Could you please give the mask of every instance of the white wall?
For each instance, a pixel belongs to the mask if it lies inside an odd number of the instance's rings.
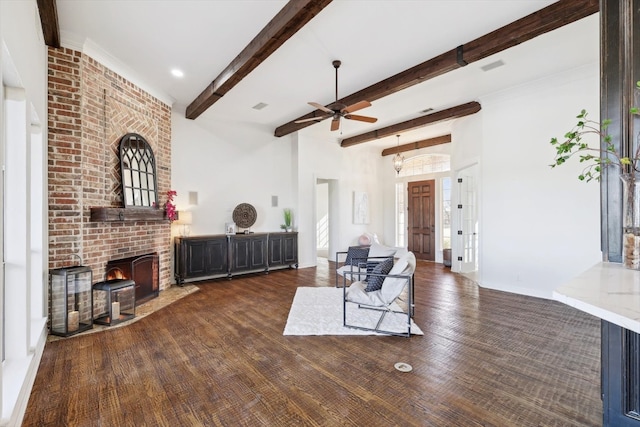
[[[185,119],[183,113],[172,112],[172,187],[178,194],[175,200],[178,210],[186,209],[192,211],[191,235],[224,234],[226,222],[231,222],[233,209],[240,203],[248,203],[254,206],[257,212],[257,222],[251,227],[251,231],[279,231],[283,220],[283,208],[294,208],[294,227],[298,226],[293,187],[292,171],[294,164],[293,143],[290,138],[273,138],[271,130],[252,127],[242,123],[224,122],[217,123],[214,131],[202,127],[199,121]],[[191,190],[198,192],[198,204],[192,207],[188,202],[188,194]],[[278,207],[272,207],[271,198],[278,195]]]
[[[224,233],[224,223],[231,221],[232,212],[236,205],[243,202],[252,204],[257,209],[258,219],[252,231],[278,231],[283,221],[282,208],[293,208],[294,227],[299,233],[299,266],[303,267],[316,266],[316,240],[315,231],[316,209],[316,183],[318,179],[332,180],[330,195],[332,212],[339,212],[336,229],[332,230],[333,241],[330,247],[329,259],[333,259],[336,251],[355,243],[364,231],[375,232],[385,242],[386,204],[383,210],[383,195],[378,184],[380,150],[364,145],[343,149],[335,141],[322,141],[313,137],[313,131],[304,131],[280,138],[273,137],[271,129],[251,127],[245,123],[221,122],[206,128],[198,121],[186,120],[183,113],[174,112],[172,116],[172,186],[178,193],[176,200],[178,209],[187,209],[193,212],[192,235]],[[371,224],[354,225],[352,219],[353,191],[368,191],[371,213]],[[189,191],[198,191],[198,206],[188,206]],[[271,195],[278,195],[279,207],[271,207]]]
[[[554,136],[561,137],[575,124],[575,117],[583,107],[590,111],[591,117],[597,119],[599,108],[599,64],[592,64],[482,98],[482,114],[457,126],[454,141],[454,153],[468,153],[463,162],[456,158],[456,164],[471,162],[477,157],[479,142],[481,142],[480,164],[480,250],[479,281],[485,287],[550,298],[553,289],[601,260],[599,217],[599,185],[595,183],[587,184],[576,179],[581,167],[577,162],[553,169],[549,167],[556,153],[548,141]]]
[[[300,264],[304,266],[315,265],[315,184],[317,179],[327,179],[336,180],[337,194],[330,196],[331,202],[336,205],[339,213],[337,229],[331,233],[338,238],[330,246],[329,259],[335,259],[335,250],[343,250],[357,241],[357,237],[366,231],[381,233],[384,218],[382,212],[382,198],[377,183],[379,150],[374,150],[364,144],[346,149],[341,147],[334,141],[323,141],[312,138],[310,132],[300,132],[298,140],[299,148],[298,158],[299,166],[298,176],[299,226],[299,248]],[[353,224],[353,191],[363,191],[369,194],[370,224]]]

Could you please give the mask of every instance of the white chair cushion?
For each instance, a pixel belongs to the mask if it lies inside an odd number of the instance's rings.
[[[381,292],[380,290],[371,292],[366,292],[365,290],[367,283],[362,281],[358,281],[353,283],[345,290],[346,296],[346,300],[354,303],[380,307],[386,305],[380,296]]]
[[[374,241],[371,245],[369,251],[369,257],[391,257],[395,255],[397,248],[393,247],[388,247],[380,244]]]
[[[408,252],[408,249],[404,247],[396,247],[396,252],[394,255],[395,258],[401,258],[405,256]]]
[[[350,273],[346,275],[346,278],[350,280],[358,280],[358,275],[354,274],[357,272],[360,273],[364,273],[365,276],[367,272],[367,271],[366,267],[360,267],[353,265],[354,266],[345,264],[336,270],[337,273],[341,276],[345,277],[345,272],[351,272],[353,269],[354,275],[350,274]]]
[[[381,295],[380,296],[381,300],[388,304],[397,298],[407,283],[407,279],[403,278],[387,277],[384,281],[381,289],[380,290]],[[415,256],[412,252],[408,252],[404,256],[398,259],[389,273],[389,275],[411,275],[414,273],[416,266],[416,260]]]
[[[379,307],[386,306],[395,300],[400,294],[408,282],[406,278],[399,278],[387,277],[384,281],[381,290],[370,292],[366,292],[367,283],[363,281],[358,281],[351,284],[345,291],[347,301]],[[411,252],[407,252],[402,258],[398,259],[389,273],[389,275],[405,275],[409,276],[414,273],[416,266],[416,260],[415,255]]]

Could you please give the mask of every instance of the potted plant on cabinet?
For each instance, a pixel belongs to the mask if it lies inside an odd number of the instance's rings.
[[[623,264],[628,268],[640,270],[640,133],[636,129],[637,139],[630,156],[621,156],[612,141],[611,136],[607,134],[607,129],[611,122],[608,118],[600,123],[588,118],[588,113],[583,109],[577,117],[578,122],[570,131],[565,134],[563,141],[553,137],[550,142],[556,150],[554,161],[552,168],[563,164],[575,155],[585,165],[577,178],[588,183],[593,180],[599,181],[601,172],[607,167],[619,168],[623,189],[622,211],[623,215],[622,227],[623,237]],[[583,138],[594,133],[602,143],[595,147],[590,146]],[[631,117],[640,115],[640,109],[634,106],[630,110]],[[636,92],[640,91],[640,80],[636,85]]]
[[[284,220],[284,224],[281,225],[281,229],[285,230],[287,232],[291,231],[292,217],[292,210],[288,208],[283,209]]]

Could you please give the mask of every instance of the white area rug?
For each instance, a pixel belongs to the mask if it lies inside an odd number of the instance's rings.
[[[283,335],[383,335],[374,332],[344,327],[343,322],[342,288],[326,287],[299,287],[295,294]],[[347,317],[348,323],[360,326],[374,327],[381,313],[370,310],[359,309],[356,304],[348,303],[347,310]],[[406,315],[388,313],[381,325],[381,329],[401,332],[406,330]],[[412,320],[411,325],[411,333],[415,335],[423,335],[423,333]],[[395,309],[400,309],[396,305]]]

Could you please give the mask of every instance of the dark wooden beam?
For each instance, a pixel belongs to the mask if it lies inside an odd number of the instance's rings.
[[[58,19],[57,13],[56,0],[37,0],[37,2],[44,39],[46,45],[55,48],[60,48],[60,37]]]
[[[363,100],[367,100],[371,102],[461,67],[469,63],[474,62],[558,28],[583,18],[599,11],[599,5],[598,0],[561,0],[503,27],[406,70],[341,99],[337,102],[347,105]],[[293,120],[276,128],[274,135],[278,137],[284,136],[314,124],[316,122],[295,123],[295,121],[320,115],[321,111],[317,110]]]
[[[282,45],[294,34],[325,8],[333,0],[290,0],[283,8],[238,55],[186,109],[186,118],[195,119],[223,96],[259,65]]]
[[[471,63],[507,49],[586,17],[599,12],[599,0],[561,0],[496,30],[463,45],[464,60]]]
[[[409,120],[348,138],[342,140],[340,145],[344,148],[366,142],[401,133],[405,131],[411,130],[426,126],[466,116],[477,112],[481,110],[481,105],[477,102],[473,101],[468,103]]]
[[[451,142],[451,134],[446,134],[448,135],[444,135],[432,138],[421,140],[406,144],[400,145],[395,147],[389,148],[383,150],[381,155],[384,156],[392,155],[403,152],[411,151],[432,146],[439,145]]]

